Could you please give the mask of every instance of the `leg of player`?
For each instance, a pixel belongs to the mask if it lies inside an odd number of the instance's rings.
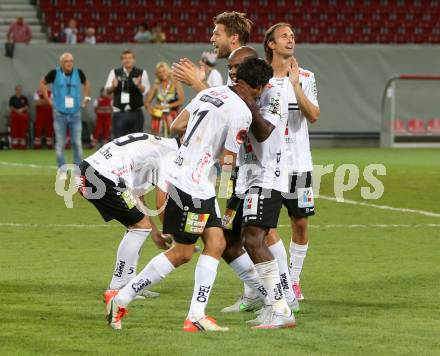
[[[114,272],[108,289],[105,293],[104,296],[105,303],[107,304],[111,298],[117,294],[119,290],[123,287],[132,279],[136,276],[137,266],[141,249],[146,238],[150,235],[152,228],[148,217],[144,216],[140,221],[133,225],[127,227],[126,233],[120,243],[117,252]],[[159,293],[143,290],[142,297],[154,298],[159,296]]]
[[[264,300],[267,294],[253,263],[248,254],[244,249],[242,240],[240,236],[236,237],[233,231],[224,229],[224,231],[227,243],[227,246],[223,254],[223,258],[235,272],[244,283],[244,293],[233,305],[226,307],[221,310],[222,313],[235,312],[252,311],[261,308],[264,304]]]
[[[290,271],[291,281],[295,295],[298,300],[304,300],[300,285],[300,276],[303,266],[304,260],[306,256],[308,248],[308,217],[291,217],[292,239],[290,245]]]
[[[227,331],[228,329],[217,325],[215,320],[210,317],[205,315],[205,311],[213,286],[216,277],[219,261],[226,247],[226,242],[224,237],[222,228],[216,227],[209,227],[204,230],[202,236],[204,243],[204,249],[198,260],[195,271],[195,281],[191,305],[186,319],[184,325],[184,331],[188,332],[211,331]]]
[[[127,313],[127,307],[143,289],[158,283],[176,268],[190,260],[194,250],[195,244],[182,244],[176,242],[174,246],[169,250],[154,257],[138,275],[134,278],[111,299],[107,307],[107,319],[110,326],[115,329],[122,329],[121,320]]]
[[[280,274],[280,279],[284,294],[288,304],[292,311],[297,312],[299,311],[299,304],[295,296],[290,279],[289,267],[288,263],[286,250],[282,241],[278,234],[277,229],[270,229],[268,234],[266,238],[266,244],[268,245],[269,249],[277,262]]]
[[[243,228],[243,234],[245,247],[251,258],[267,292],[268,300],[270,303],[270,308],[264,308],[271,311],[264,315],[264,321],[255,328],[272,328],[295,327],[295,320],[293,313],[290,309],[284,296],[277,263],[266,244],[265,239],[269,229],[258,226],[248,225]]]

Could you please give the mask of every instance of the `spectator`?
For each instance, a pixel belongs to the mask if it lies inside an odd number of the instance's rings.
[[[81,113],[81,106],[86,106],[90,100],[90,84],[82,70],[78,68],[74,67],[74,59],[72,53],[63,53],[60,57],[60,66],[53,70],[49,71],[47,75],[41,80],[40,85],[45,100],[49,101],[54,109],[54,128],[56,140],[56,148],[57,164],[60,169],[60,177],[65,180],[67,171],[64,166],[65,162],[64,149],[66,141],[66,131],[69,127],[73,152],[74,164],[79,164],[82,160],[82,153],[81,132],[82,128]],[[48,85],[52,83],[52,92],[53,100],[49,99],[48,92]],[[83,86],[84,98],[81,102],[81,84]]]
[[[43,132],[46,140],[46,144],[47,148],[53,148],[53,111],[49,101],[45,100],[43,93],[41,89],[40,89],[34,93],[34,101],[36,109],[36,116],[34,126],[34,148],[39,150],[42,146],[42,142]],[[52,99],[52,94],[50,90],[48,90],[48,95],[49,99]]]
[[[88,27],[86,31],[86,36],[83,42],[87,44],[95,45],[96,44],[95,29],[91,27]]]
[[[217,55],[212,52],[203,52],[202,54],[200,63],[205,73],[206,83],[209,87],[214,87],[223,85],[223,80],[220,72],[216,69],[214,67],[216,63]]]
[[[32,32],[29,26],[24,22],[23,17],[17,17],[16,22],[15,22],[11,24],[7,33],[7,42],[12,43],[22,43],[29,44],[32,38]]]
[[[146,43],[150,42],[152,38],[152,34],[151,33],[148,29],[148,25],[145,23],[138,25],[138,30],[134,37],[134,41],[140,43]]]
[[[15,95],[11,96],[9,101],[10,115],[10,131],[12,144],[12,148],[26,149],[26,139],[28,131],[29,125],[28,103],[28,99],[22,95],[22,86],[18,84],[15,88]]]
[[[65,28],[63,32],[64,33],[65,41],[66,44],[77,44],[77,37],[78,33],[77,24],[76,20],[72,19],[70,21],[69,19],[68,27]]]
[[[165,43],[166,41],[166,35],[162,30],[161,26],[154,26],[152,30],[152,40],[150,40],[154,43]]]
[[[100,93],[100,97],[95,99],[94,104],[94,110],[96,114],[96,120],[91,147],[95,148],[99,140],[102,136],[103,144],[108,143],[110,138],[111,132],[112,108],[112,97],[106,94],[104,88],[101,88]]]
[[[142,132],[144,123],[144,117],[142,109],[143,105],[143,98],[150,89],[150,84],[148,76],[145,70],[135,67],[135,55],[133,51],[127,49],[122,52],[121,57],[122,67],[111,70],[108,76],[105,88],[107,94],[113,94],[113,129],[115,138],[131,133]]]
[[[169,132],[172,121],[177,117],[179,106],[183,104],[184,100],[184,93],[182,84],[174,79],[170,67],[164,62],[159,62],[156,66],[156,72],[155,70],[156,79],[154,84],[145,101],[145,105],[149,112],[152,118],[151,125],[151,132],[156,135],[160,135],[162,121],[165,121],[167,132]],[[153,106],[152,102],[155,98],[156,103]]]

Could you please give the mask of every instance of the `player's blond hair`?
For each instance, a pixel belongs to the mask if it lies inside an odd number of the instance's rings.
[[[238,34],[238,40],[241,46],[248,44],[249,39],[251,30],[253,23],[250,19],[246,18],[246,14],[234,11],[229,12],[224,12],[214,17],[213,21],[215,26],[216,25],[220,24],[224,25],[226,34],[229,36],[233,36],[234,34]]]
[[[273,57],[273,51],[269,46],[269,42],[273,42],[274,40],[274,36],[275,32],[278,28],[285,27],[289,27],[293,32],[293,30],[292,26],[288,23],[281,22],[273,25],[266,31],[263,44],[267,62],[271,64]]]

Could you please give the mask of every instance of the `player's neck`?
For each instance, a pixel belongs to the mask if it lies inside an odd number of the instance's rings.
[[[281,78],[287,76],[290,68],[290,63],[291,57],[280,56],[275,53],[274,52],[273,57],[271,64],[272,67],[274,72],[274,77]]]

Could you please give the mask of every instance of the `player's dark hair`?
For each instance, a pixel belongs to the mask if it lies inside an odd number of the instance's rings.
[[[279,28],[284,27],[288,27],[293,30],[292,26],[290,24],[281,22],[276,24],[272,26],[266,31],[263,44],[266,57],[266,60],[270,63],[272,62],[273,56],[273,51],[269,46],[269,42],[270,42],[274,41],[274,37],[275,31]]]
[[[224,12],[214,17],[213,21],[215,25],[220,24],[224,25],[227,35],[230,36],[237,34],[240,45],[244,45],[248,43],[253,22],[247,18],[245,13],[236,12],[235,10],[230,12]]]
[[[242,80],[254,89],[260,86],[265,86],[273,76],[273,69],[267,62],[260,58],[248,58],[238,66],[236,75],[238,80]]]

